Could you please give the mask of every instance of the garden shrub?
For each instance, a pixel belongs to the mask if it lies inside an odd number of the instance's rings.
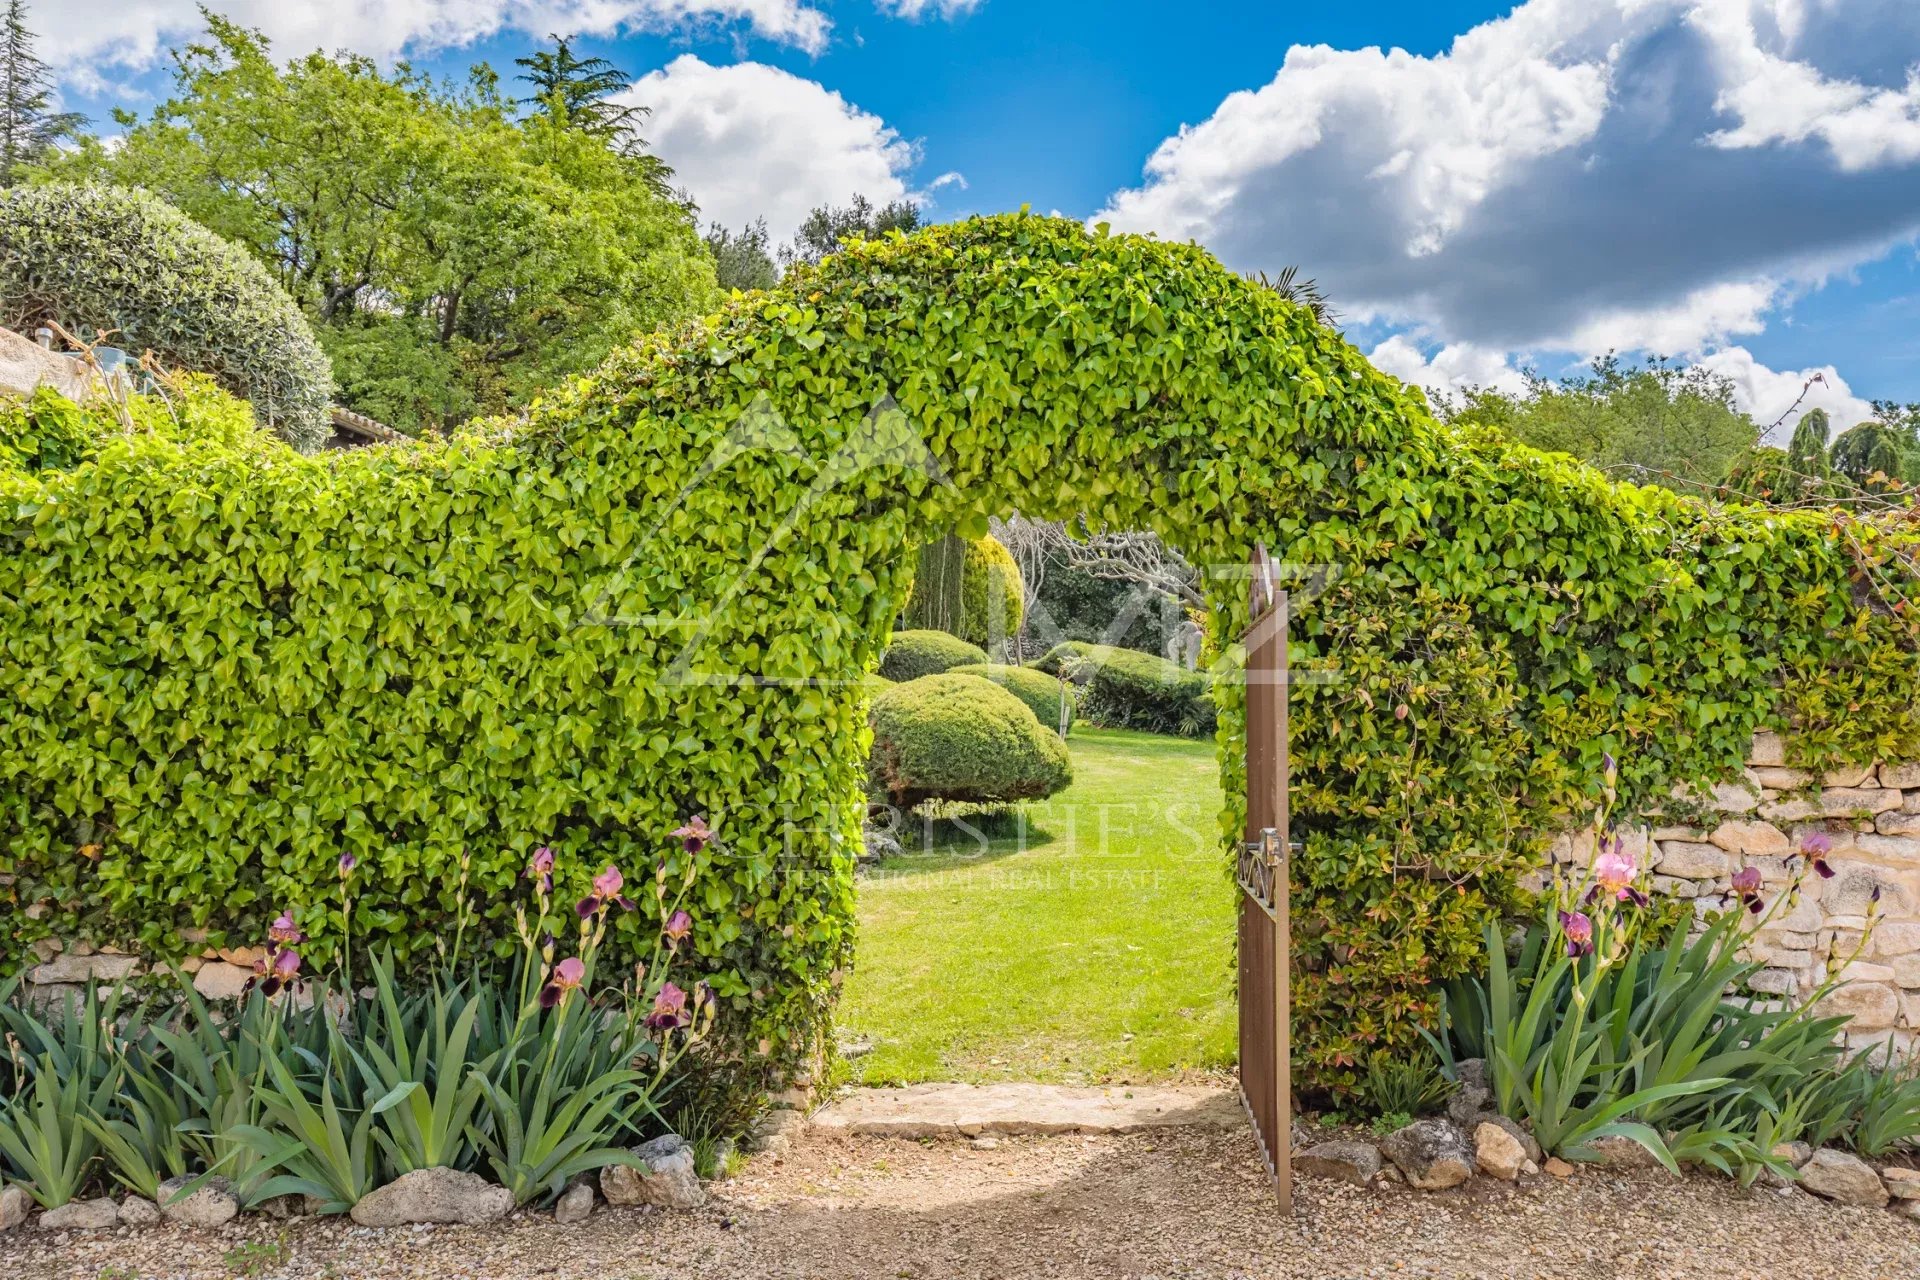
[[[1067,640],[1056,645],[1029,665],[1036,670],[1049,675],[1064,676],[1075,685],[1084,686],[1096,666],[1106,655],[1121,651],[1115,647],[1087,641]]]
[[[871,791],[899,808],[913,808],[929,800],[990,804],[1042,798],[1062,790],[1072,780],[1068,755],[1056,733],[1041,724],[1022,700],[978,676],[950,674],[925,676],[888,689],[874,698],[870,715],[874,734],[869,766]]]
[[[1337,588],[1293,603],[1294,688],[1296,1080],[1301,1089],[1349,1084],[1374,1053],[1413,1044],[1441,984],[1481,965],[1480,926],[1506,908],[1554,818],[1592,803],[1601,753],[1618,757],[1621,806],[1740,776],[1756,729],[1788,728],[1796,767],[1903,758],[1915,747],[1916,645],[1902,529],[1858,514],[1708,506],[1434,419],[1421,400],[1297,306],[1228,272],[1201,249],[1010,214],[855,245],[681,332],[650,336],[532,407],[524,422],[487,424],[443,442],[314,458],[232,444],[113,438],[74,469],[0,476],[0,866],[17,901],[11,947],[51,934],[179,954],[184,928],[245,941],[284,903],[320,938],[343,927],[330,893],[342,852],[361,862],[352,929],[407,961],[451,929],[463,855],[471,859],[472,935],[510,947],[512,887],[536,844],[641,866],[662,857],[652,833],[702,814],[726,847],[664,853],[669,879],[692,873],[697,922],[687,945],[723,1001],[722,1026],[775,1052],[819,1026],[850,954],[853,872],[866,805],[868,683],[908,593],[914,550],[938,530],[977,536],[1005,512],[1154,532],[1207,573],[1220,662],[1221,859],[1228,866],[1244,819],[1243,689],[1230,677],[1249,614],[1242,568],[1257,541],[1304,565],[1335,565]],[[608,948],[638,945],[617,921]]]
[[[1212,699],[1211,680],[1207,672],[1188,670],[1164,658],[1137,651],[1100,646],[1096,652],[1066,661],[1071,678],[1084,686],[1080,707],[1087,721],[1101,726],[1191,737],[1211,736],[1216,727],[1216,713]]]
[[[931,630],[911,630],[894,633],[888,643],[879,668],[879,674],[886,679],[897,682],[913,680],[922,676],[941,673],[960,665],[982,665],[988,661],[984,650],[945,631]]]
[[[258,418],[300,449],[316,449],[329,435],[330,366],[303,314],[266,269],[249,255],[146,192],[97,186],[15,187],[0,194],[0,326],[28,333],[50,318],[84,341],[97,329],[111,332],[104,342],[137,355],[149,350],[168,367],[212,374],[223,386],[251,402]]]
[[[986,679],[1010,692],[1028,706],[1042,725],[1051,729],[1059,729],[1064,704],[1066,726],[1070,729],[1076,715],[1076,699],[1073,689],[1058,678],[1027,668],[998,664],[968,664],[949,669],[949,674],[970,675]]]
[[[903,626],[908,629],[935,629],[951,633],[976,646],[992,646],[1018,635],[1024,620],[1024,583],[1017,563],[1004,545],[990,535],[974,539],[947,537],[929,544],[920,553],[913,591],[903,616]]]
[[[118,406],[100,402],[85,409],[45,386],[25,400],[0,395],[0,467],[26,472],[68,470],[93,457],[108,439],[137,437],[233,447],[285,448],[257,427],[248,404],[223,392],[204,374],[168,378],[157,394],[132,396]]]

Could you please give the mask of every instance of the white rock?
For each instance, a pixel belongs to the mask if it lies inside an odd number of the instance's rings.
[[[251,969],[221,961],[203,962],[194,976],[193,987],[198,994],[209,1000],[237,999],[243,994],[254,975]]]
[[[87,981],[114,982],[131,975],[138,966],[135,957],[112,955],[86,955],[70,952],[32,969],[27,980],[35,984],[83,983]]]
[[[632,1153],[646,1164],[645,1170],[623,1165],[612,1165],[601,1170],[600,1185],[602,1194],[611,1206],[650,1204],[673,1209],[697,1208],[706,1202],[706,1193],[695,1171],[692,1149],[682,1137],[668,1134],[635,1148]]]
[[[1889,1167],[1881,1171],[1881,1178],[1890,1195],[1896,1200],[1905,1201],[1920,1201],[1920,1170],[1898,1167]]]
[[[1307,1176],[1337,1180],[1364,1187],[1380,1172],[1382,1165],[1380,1152],[1372,1144],[1358,1141],[1333,1141],[1307,1147],[1295,1153],[1291,1159],[1294,1171]]]
[[[137,1227],[152,1226],[162,1221],[162,1214],[154,1202],[138,1196],[129,1196],[120,1203],[119,1210],[119,1221],[122,1226]]]
[[[352,1220],[365,1227],[391,1227],[420,1223],[476,1225],[496,1221],[506,1216],[515,1203],[511,1192],[473,1173],[441,1167],[414,1170],[360,1199],[351,1209]]]
[[[1878,779],[1881,787],[1904,790],[1920,788],[1920,761],[1894,764],[1882,764],[1879,769]]]
[[[0,1232],[15,1230],[26,1220],[33,1207],[32,1199],[25,1190],[18,1186],[7,1186],[0,1190]]]
[[[1763,730],[1755,734],[1749,754],[1750,763],[1757,766],[1779,766],[1785,764],[1785,744],[1783,738],[1776,732]]]
[[[1759,855],[1783,853],[1789,848],[1788,838],[1779,828],[1764,820],[1733,819],[1722,823],[1709,835],[1709,842],[1724,850]]]
[[[232,1220],[239,1212],[239,1202],[231,1192],[226,1178],[216,1176],[208,1179],[192,1191],[179,1199],[174,1198],[195,1179],[187,1177],[170,1178],[160,1183],[157,1189],[158,1210],[168,1221],[201,1228],[218,1227]]]
[[[574,1225],[586,1221],[592,1214],[595,1204],[595,1190],[589,1182],[578,1182],[568,1188],[555,1205],[555,1221],[560,1225]]]
[[[39,1219],[39,1226],[45,1230],[101,1230],[115,1227],[119,1221],[118,1208],[111,1199],[102,1197],[86,1201],[76,1200],[44,1212]]]
[[[1821,808],[1828,817],[1839,817],[1857,814],[1875,814],[1901,808],[1903,800],[1902,793],[1891,789],[1860,787],[1829,787],[1822,790],[1820,796]]]
[[[1662,875],[1695,879],[1719,879],[1729,874],[1729,859],[1725,850],[1713,844],[1702,844],[1670,840],[1660,845],[1661,856],[1656,868]]]
[[[1474,1172],[1474,1148],[1453,1124],[1445,1119],[1431,1118],[1417,1121],[1388,1136],[1380,1145],[1381,1152],[1399,1168],[1411,1186],[1423,1190],[1442,1190],[1467,1181]]]

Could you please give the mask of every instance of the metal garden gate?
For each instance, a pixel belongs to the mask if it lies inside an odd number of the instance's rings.
[[[1239,1068],[1241,1093],[1283,1214],[1291,1214],[1291,1129],[1288,871],[1288,596],[1275,588],[1271,563],[1264,547],[1256,547],[1252,561],[1252,622],[1243,639],[1246,649],[1246,826],[1236,869],[1240,894],[1238,932]]]

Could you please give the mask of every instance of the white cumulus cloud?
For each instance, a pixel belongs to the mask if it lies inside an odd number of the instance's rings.
[[[1701,356],[1698,363],[1732,381],[1736,403],[1750,414],[1764,430],[1777,422],[1792,409],[1792,416],[1766,438],[1765,443],[1783,446],[1798,415],[1814,408],[1826,409],[1836,432],[1873,417],[1872,404],[1853,394],[1848,384],[1833,365],[1777,371],[1759,363],[1745,347],[1733,346]]]
[[[293,55],[317,48],[353,51],[385,60],[406,53],[461,46],[511,29],[541,39],[551,32],[604,36],[636,32],[681,31],[713,26],[740,28],[762,38],[817,53],[826,47],[832,25],[824,12],[805,0],[221,0],[211,7],[230,19],[263,32],[281,53]],[[76,2],[37,6],[32,18],[41,39],[40,53],[76,83],[100,83],[105,67],[141,68],[157,63],[169,47],[204,30],[197,0],[135,0],[105,5]]]
[[[1910,0],[1529,0],[1428,58],[1394,50],[1294,46],[1269,84],[1227,96],[1207,119],[1181,129],[1150,156],[1141,185],[1115,193],[1099,216],[1120,228],[1200,241],[1237,269],[1303,265],[1350,318],[1416,328],[1430,343],[1496,351],[1650,349],[1676,354],[1713,348],[1763,328],[1770,311],[1832,275],[1877,258],[1920,234],[1920,4]]]
[[[736,227],[764,216],[776,241],[788,237],[812,207],[864,195],[878,204],[912,196],[907,176],[918,158],[916,148],[882,120],[816,82],[764,64],[711,65],[689,53],[635,83],[626,99],[652,109],[643,129],[653,151],[675,168],[676,179],[700,205],[702,220]],[[942,175],[936,186],[958,183],[958,175]]]

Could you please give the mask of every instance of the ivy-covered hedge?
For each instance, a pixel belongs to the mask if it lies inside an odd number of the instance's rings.
[[[949,674],[970,675],[985,679],[1005,689],[1027,705],[1042,725],[1057,731],[1061,727],[1063,711],[1066,728],[1070,729],[1076,715],[1076,698],[1073,688],[1059,679],[1029,668],[998,664],[970,664],[949,668]]]
[[[309,459],[253,446],[117,436],[72,470],[0,471],[0,865],[33,913],[10,911],[15,946],[49,931],[166,948],[190,925],[251,938],[283,907],[317,935],[337,932],[336,858],[358,856],[355,935],[420,952],[453,917],[464,858],[481,934],[506,930],[514,883],[536,845],[556,845],[565,866],[692,867],[693,947],[738,1034],[777,1041],[824,1012],[849,953],[852,873],[865,803],[868,686],[929,531],[979,533],[996,512],[1153,530],[1199,566],[1241,567],[1256,541],[1339,574],[1330,592],[1296,600],[1294,661],[1325,682],[1295,691],[1296,1060],[1303,1087],[1341,1083],[1369,1051],[1411,1044],[1434,984],[1476,962],[1459,943],[1509,900],[1547,818],[1594,800],[1603,752],[1615,754],[1626,812],[1675,785],[1737,777],[1755,728],[1792,722],[1805,765],[1898,756],[1914,747],[1915,635],[1890,533],[1848,515],[1708,507],[1434,420],[1421,401],[1308,314],[1188,246],[1101,233],[1070,221],[1009,214],[857,246],[685,332],[648,339],[508,425],[437,444]],[[1242,690],[1218,679],[1225,866],[1242,818]],[[1244,583],[1222,573],[1210,631],[1232,638],[1248,624]],[[698,813],[720,837],[693,854],[657,836]]]
[[[0,325],[27,333],[50,318],[84,340],[99,330],[111,331],[106,343],[139,355],[149,349],[168,366],[214,375],[226,388],[249,400],[259,418],[301,449],[318,448],[330,433],[331,366],[297,304],[247,251],[217,236],[155,196],[140,190],[61,184],[0,192]]]

